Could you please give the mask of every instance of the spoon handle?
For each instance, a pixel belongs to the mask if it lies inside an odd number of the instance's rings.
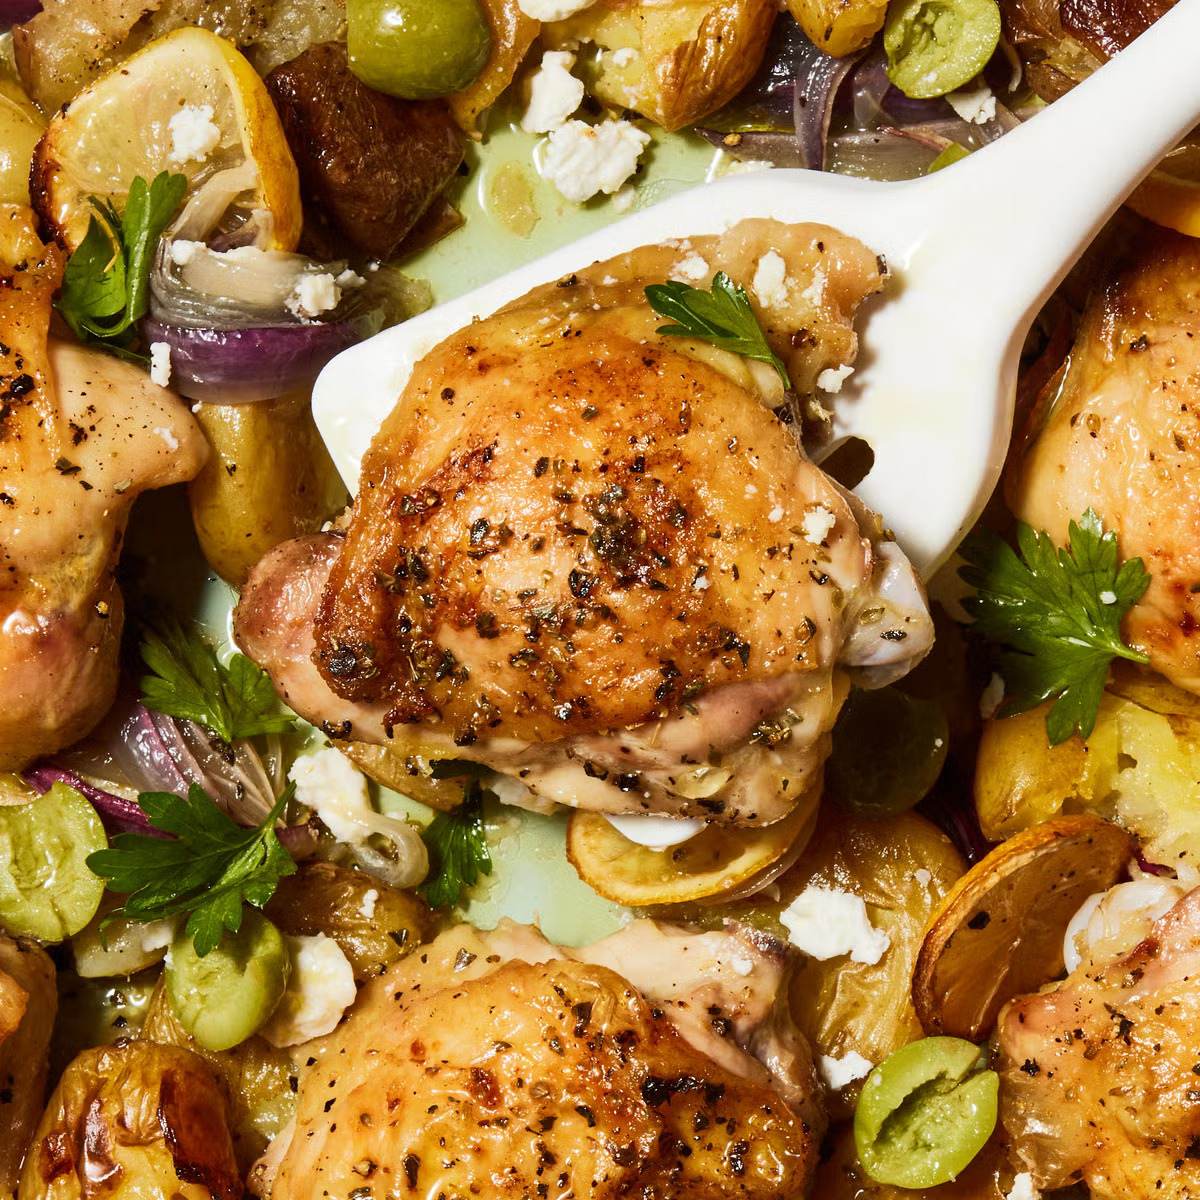
[[[1200,0],[1182,0],[1105,66],[1033,118],[941,175],[943,211],[954,215],[938,239],[940,253],[957,253],[984,273],[979,280],[998,304],[997,319],[1022,330],[1118,206],[1173,145],[1200,121]]]

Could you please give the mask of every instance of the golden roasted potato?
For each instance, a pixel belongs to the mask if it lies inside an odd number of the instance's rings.
[[[67,1068],[51,1096],[25,1162],[17,1195],[20,1200],[82,1200],[102,1194],[147,1200],[240,1200],[243,1191],[228,1131],[226,1101],[218,1080],[205,1060],[183,1048],[138,1041],[127,1041],[84,1051]]]
[[[175,1015],[164,985],[160,982],[153,994],[140,1034],[141,1040],[184,1048],[206,1060],[223,1083],[230,1100],[229,1125],[235,1157],[241,1170],[245,1172],[264,1151],[271,1139],[283,1129],[294,1115],[297,1076],[295,1067],[287,1051],[273,1046],[260,1036],[254,1035],[228,1051],[209,1051],[194,1040]]]
[[[828,806],[821,816],[816,834],[795,867],[778,881],[784,907],[809,885],[850,891],[864,899],[872,924],[888,934],[891,945],[877,964],[862,964],[843,957],[826,960],[806,959],[795,972],[789,993],[793,1015],[818,1055],[841,1057],[854,1050],[875,1065],[922,1033],[911,999],[911,974],[927,921],[964,869],[963,861],[947,837],[928,820],[912,812],[881,818],[855,817]],[[847,1116],[857,1085],[831,1098],[831,1116]]]
[[[463,131],[475,137],[479,137],[479,118],[510,85],[518,68],[540,31],[541,23],[523,14],[517,0],[481,0],[489,23],[492,41],[492,50],[483,70],[469,87],[447,98],[453,116]]]
[[[1136,833],[1146,859],[1178,869],[1191,879],[1200,868],[1200,795],[1194,783],[1200,776],[1200,709],[1195,698],[1154,677],[1118,673],[1102,700],[1096,726],[1086,745],[1078,737],[1051,748],[1045,736],[1045,707],[985,725],[976,766],[975,801],[982,831],[996,841],[1062,812],[1092,811]]]
[[[45,120],[21,87],[14,69],[0,55],[0,203],[25,205],[29,204],[29,173],[34,150],[45,128]]]
[[[1120,827],[1087,814],[1057,817],[1018,834],[996,847],[952,887],[925,934],[913,973],[913,1001],[925,1032],[976,1041],[989,1034],[1002,1005],[1017,995],[1032,993],[1064,972],[1063,942],[1068,923],[1088,896],[1105,890],[1118,880],[1136,850],[1136,841]]]
[[[348,501],[348,495],[312,419],[308,393],[266,401],[233,405],[199,404],[194,410],[214,452],[189,488],[193,520],[206,560],[225,580],[238,587],[255,563],[279,542],[317,530]]]
[[[883,25],[888,7],[887,0],[787,0],[788,7],[808,38],[821,50],[834,57],[844,57],[865,47]]]
[[[588,65],[590,89],[603,103],[633,109],[670,131],[698,122],[734,98],[750,80],[762,60],[778,10],[777,0],[680,0],[666,5],[654,0],[602,0],[576,16],[545,28],[542,40],[553,47],[573,42],[592,42],[599,50]],[[633,51],[632,56],[613,54],[617,51]]]
[[[462,777],[435,777],[432,771],[432,760],[422,753],[419,744],[406,738],[406,733],[413,727],[397,727],[392,743],[381,745],[362,742],[338,742],[337,746],[363,773],[379,784],[437,810],[450,812],[463,802],[464,782]]]
[[[793,862],[808,843],[816,823],[817,796],[805,797],[785,819],[760,828],[738,829],[712,825],[693,838],[661,852],[637,844],[624,837],[602,814],[583,811],[572,812],[567,833],[567,857],[583,881],[605,898],[636,907],[730,900],[767,885]]]
[[[378,974],[419,945],[431,928],[432,915],[426,904],[414,895],[389,886],[360,871],[326,862],[313,861],[302,864],[296,873],[283,879],[265,910],[270,919],[286,934],[297,936],[324,934],[335,940],[353,966],[356,982]]]

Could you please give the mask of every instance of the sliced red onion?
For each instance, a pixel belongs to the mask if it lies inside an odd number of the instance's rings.
[[[962,855],[969,866],[979,861],[988,853],[992,846],[982,832],[970,792],[960,794],[955,788],[937,788],[922,800],[916,810],[938,826],[950,839]]]
[[[147,319],[141,327],[146,343],[165,342],[171,349],[171,385],[185,397],[212,403],[233,404],[272,398],[310,385],[327,362],[343,350],[368,336],[359,320],[324,323],[267,326],[256,328],[212,329],[185,328]]]
[[[766,162],[775,167],[801,167],[805,165],[800,146],[794,132],[758,131],[728,133],[713,129],[695,129],[714,146],[723,150],[732,158],[742,161]]]
[[[115,832],[135,832],[163,838],[169,836],[153,828],[137,802],[94,786],[72,771],[50,765],[40,765],[25,770],[23,778],[42,794],[58,783],[63,783],[84,795],[95,807],[106,827]]]
[[[1152,862],[1145,858],[1144,854],[1139,850],[1136,859],[1138,867],[1143,873],[1158,877],[1172,877],[1176,875],[1175,871],[1166,865]]]
[[[816,170],[825,170],[826,152],[834,106],[839,90],[856,63],[858,56],[836,59],[820,51],[810,43],[811,52],[798,59],[793,94],[793,118],[796,138],[803,166]]]
[[[12,25],[23,24],[42,11],[42,3],[38,0],[0,0],[0,29],[8,30]]]

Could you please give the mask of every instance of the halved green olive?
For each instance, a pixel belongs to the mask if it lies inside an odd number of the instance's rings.
[[[347,46],[351,71],[368,86],[391,95],[413,100],[443,97],[467,88],[480,75],[491,50],[491,30],[478,0],[347,0]]]
[[[995,0],[897,0],[890,8],[884,30],[884,45],[888,59],[888,75],[894,85],[908,96],[915,98],[939,97],[963,86],[983,70],[996,48],[1001,34],[1000,10]]]

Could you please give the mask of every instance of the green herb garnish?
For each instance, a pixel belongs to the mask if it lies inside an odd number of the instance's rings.
[[[449,813],[439,812],[421,834],[430,856],[430,873],[419,889],[421,895],[431,907],[450,907],[458,904],[464,892],[476,883],[481,875],[491,875],[492,862],[486,838],[482,813],[482,787],[473,780],[465,790],[463,802]]]
[[[159,633],[147,632],[141,647],[141,656],[152,673],[142,678],[140,685],[143,703],[154,711],[203,725],[227,742],[260,734],[286,732],[294,727],[294,718],[282,710],[267,673],[242,654],[234,654],[226,665],[221,663],[211,645],[196,633],[186,632],[176,623],[168,623]]]
[[[88,868],[127,900],[108,917],[147,922],[187,914],[185,929],[200,957],[216,948],[226,930],[236,933],[241,925],[244,903],[261,909],[273,895],[280,879],[295,872],[296,865],[276,836],[274,825],[295,791],[289,784],[261,825],[250,830],[234,823],[201,787],[193,784],[186,799],[171,793],[143,793],[137,798],[152,827],[174,837],[164,838],[134,833],[116,835],[107,849],[94,852],[86,859]]]
[[[657,332],[664,335],[694,338],[747,358],[767,363],[775,369],[787,390],[792,386],[785,363],[771,349],[753,311],[746,291],[722,271],[713,277],[711,293],[679,281],[646,286],[645,293],[653,311],[675,323],[658,327]]]
[[[111,201],[91,197],[93,211],[86,235],[68,261],[57,307],[66,322],[80,340],[97,342],[126,354],[133,337],[133,327],[147,312],[150,275],[159,238],[181,204],[188,186],[186,176],[161,172],[149,186],[140,175],[131,184],[123,215],[118,213]]]
[[[967,562],[959,574],[977,593],[963,602],[977,630],[1002,647],[1000,667],[1008,697],[1000,713],[1005,716],[1025,711],[1053,697],[1057,698],[1045,721],[1050,744],[1057,745],[1078,732],[1085,740],[1093,730],[1111,662],[1115,657],[1144,664],[1148,657],[1125,644],[1120,633],[1121,620],[1145,592],[1151,580],[1140,557],[1119,563],[1115,533],[1105,531],[1098,515],[1091,508],[1069,528],[1069,548],[1057,549],[1048,535],[1018,522],[1017,543],[1020,555],[992,533],[969,537],[960,550]]]

